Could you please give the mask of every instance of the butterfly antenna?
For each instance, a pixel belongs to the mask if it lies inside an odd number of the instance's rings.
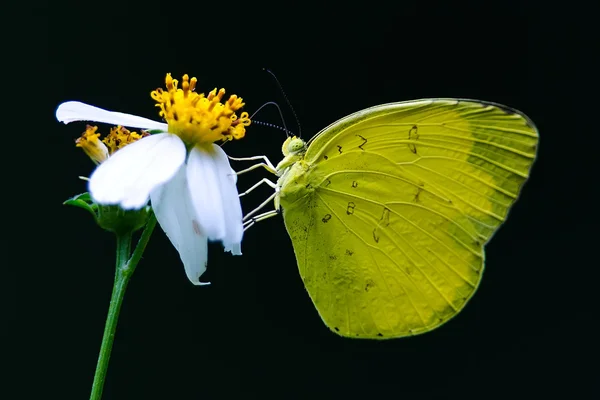
[[[270,74],[274,79],[278,86],[286,102],[295,118],[298,129],[298,137],[301,137],[301,127],[298,116],[297,115],[283,88],[281,84],[273,72],[266,68],[262,68],[264,70]]]
[[[273,127],[284,130],[286,134],[289,138],[290,132],[287,128],[281,109],[277,103],[273,102],[267,102],[259,107],[250,117],[250,120],[254,123],[258,123],[259,125],[270,126],[268,127]],[[279,113],[281,120],[282,120],[283,128],[280,127],[276,125],[267,123],[266,122],[256,121],[253,118],[259,111],[268,105],[272,105],[276,107]]]
[[[268,127],[273,128],[284,131],[289,138],[289,133],[293,134],[293,132],[289,131],[284,127],[279,126],[271,123],[265,122],[258,120],[252,119],[252,124],[256,124]]]
[[[281,109],[277,103],[273,102],[267,102],[259,107],[250,117],[251,123],[278,129],[284,131],[289,138],[291,132],[288,130],[283,117]],[[272,105],[276,107],[280,115],[282,121],[283,127],[273,124],[257,120],[254,119],[254,116],[265,107],[269,105]],[[221,143],[220,146],[222,147],[231,140]]]

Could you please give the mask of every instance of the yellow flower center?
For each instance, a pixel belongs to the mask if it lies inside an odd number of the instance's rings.
[[[245,127],[251,123],[248,113],[243,111],[239,117],[234,113],[244,106],[243,99],[231,94],[227,102],[221,103],[225,90],[221,89],[217,92],[216,88],[206,96],[202,93],[198,94],[194,91],[197,81],[195,77],[190,78],[187,74],[182,77],[181,88],[178,88],[178,81],[167,74],[165,79],[167,91],[159,88],[151,92],[151,97],[159,104],[155,105],[160,108],[159,115],[167,121],[170,133],[176,134],[187,144],[199,144],[212,143],[220,140],[227,141],[244,137],[245,133]]]
[[[140,135],[136,132],[132,132],[121,126],[116,126],[118,127],[111,128],[110,132],[102,141],[108,146],[109,152],[111,155],[115,152],[123,147],[136,141],[142,138],[142,137],[149,136],[148,132],[142,130]]]
[[[106,145],[99,140],[100,134],[96,132],[98,128],[97,126],[93,126],[87,125],[86,130],[75,142],[77,147],[82,148],[86,155],[91,158],[94,163],[98,164],[104,161],[109,157],[109,153]]]
[[[110,133],[104,139],[99,140],[101,134],[97,132],[98,127],[87,125],[86,130],[76,141],[76,147],[82,148],[86,154],[97,164],[99,164],[106,160],[112,154],[123,147],[136,141],[146,136],[150,136],[148,132],[142,130],[140,134],[136,132],[132,132],[121,126],[111,128]]]

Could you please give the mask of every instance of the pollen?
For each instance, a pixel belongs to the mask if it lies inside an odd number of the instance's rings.
[[[109,156],[109,152],[107,146],[99,140],[100,134],[96,132],[98,128],[97,126],[86,125],[86,130],[75,142],[77,147],[82,148],[85,153],[94,163],[99,164],[106,160]]]
[[[142,137],[149,136],[148,132],[142,130],[141,133],[134,132],[130,131],[125,128],[121,126],[116,126],[118,127],[111,128],[110,132],[102,141],[108,148],[109,152],[111,155],[115,152],[123,147],[136,141],[142,138]]]
[[[239,116],[235,113],[244,106],[243,99],[232,94],[227,101],[222,102],[225,94],[225,89],[214,89],[206,95],[194,92],[198,80],[194,77],[190,79],[187,74],[182,77],[181,87],[178,87],[178,80],[172,78],[171,74],[167,74],[165,80],[167,91],[159,88],[151,92],[151,97],[157,102],[156,106],[160,109],[159,115],[165,119],[169,127],[169,132],[178,135],[186,144],[204,144],[219,141],[227,141],[244,138],[245,132],[245,127],[250,125],[251,121],[247,112],[242,112]]]
[[[101,133],[97,132],[98,127],[87,125],[86,130],[76,141],[76,147],[82,148],[87,155],[97,164],[101,163],[118,150],[125,146],[134,142],[146,136],[150,136],[148,132],[142,130],[141,133],[132,132],[121,126],[111,128],[110,132],[104,139],[100,140]]]

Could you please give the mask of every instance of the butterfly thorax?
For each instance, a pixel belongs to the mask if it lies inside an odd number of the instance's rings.
[[[310,193],[307,189],[309,187],[306,174],[309,170],[309,166],[304,159],[307,149],[306,142],[299,138],[295,137],[288,137],[282,146],[282,151],[284,158],[276,165],[276,172],[279,177],[277,185],[276,209],[283,202],[284,207],[289,206]]]
[[[278,202],[285,208],[293,207],[298,201],[312,194],[313,190],[308,181],[309,176],[310,166],[303,158],[284,169],[277,182],[278,188]],[[302,200],[297,206],[303,204]]]

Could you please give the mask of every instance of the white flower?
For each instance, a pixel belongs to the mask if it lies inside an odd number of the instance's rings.
[[[186,74],[183,79],[182,89],[177,89],[177,81],[167,74],[167,84],[168,92],[158,89],[151,94],[161,108],[160,115],[167,120],[167,124],[131,115],[108,111],[78,102],[61,103],[56,112],[56,118],[63,123],[78,121],[93,121],[163,132],[144,137],[122,148],[103,161],[92,174],[89,181],[89,190],[92,197],[98,204],[116,204],[125,209],[140,209],[150,201],[159,223],[179,253],[189,280],[196,285],[202,284],[199,278],[206,269],[207,257],[207,240],[222,242],[225,249],[235,255],[241,254],[241,243],[243,232],[241,207],[236,186],[236,176],[224,151],[214,141],[244,137],[244,127],[251,123],[245,112],[239,119],[235,113],[243,104],[240,98],[233,96],[224,105],[220,102],[224,92],[223,88],[217,95],[215,90],[205,97],[194,92],[195,78],[190,82]]]

